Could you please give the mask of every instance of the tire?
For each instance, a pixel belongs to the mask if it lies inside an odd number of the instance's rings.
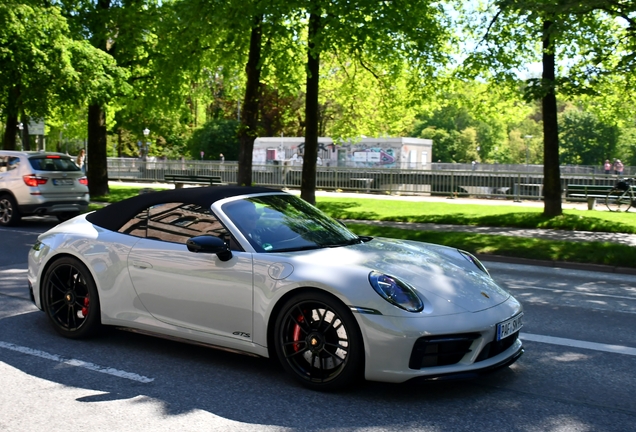
[[[607,208],[611,211],[616,212],[628,211],[631,206],[632,202],[632,197],[629,191],[622,190],[616,189],[612,189],[608,194],[606,198],[606,204]]]
[[[75,339],[85,338],[96,334],[101,327],[101,315],[99,299],[95,283],[86,266],[76,259],[71,257],[57,259],[47,270],[42,281],[42,294],[43,308],[56,331],[64,337]]]
[[[59,222],[64,222],[80,214],[79,212],[66,212],[56,215],[56,216]]]
[[[320,291],[308,291],[294,296],[285,303],[275,323],[275,346],[277,355],[285,371],[306,387],[316,390],[336,390],[346,386],[363,377],[364,365],[364,352],[362,336],[357,323],[350,310],[334,297]]]
[[[0,198],[0,226],[13,226],[20,222],[21,216],[14,198],[10,195],[2,195]]]

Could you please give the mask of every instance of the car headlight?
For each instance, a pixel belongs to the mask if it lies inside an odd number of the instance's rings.
[[[380,296],[390,303],[400,308],[410,312],[420,312],[424,309],[424,304],[413,288],[406,283],[396,278],[373,270],[369,275],[369,280],[371,285]]]
[[[473,255],[468,252],[461,250],[458,249],[458,252],[466,259],[473,264],[487,275],[490,276],[488,271],[482,263]]]

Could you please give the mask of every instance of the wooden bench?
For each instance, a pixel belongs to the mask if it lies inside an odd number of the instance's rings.
[[[586,200],[598,198],[605,198],[613,186],[607,185],[594,185],[568,184],[566,188],[566,192],[565,196],[567,200],[575,201],[578,200]]]
[[[222,180],[221,176],[213,176],[193,175],[171,174],[164,175],[164,180],[167,182],[174,183],[176,188],[182,188],[184,184],[193,184],[214,186],[217,185],[223,185],[225,184]]]
[[[606,199],[608,192],[614,187],[611,185],[595,185],[567,184],[565,195],[566,200],[573,201],[587,201],[588,205],[588,209],[592,210],[594,208],[597,199]]]

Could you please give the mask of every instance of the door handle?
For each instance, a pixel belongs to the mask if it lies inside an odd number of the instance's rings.
[[[142,261],[133,261],[132,263],[134,267],[141,269],[146,269],[154,267],[149,263]]]

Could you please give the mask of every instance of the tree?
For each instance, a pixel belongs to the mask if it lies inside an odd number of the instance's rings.
[[[349,61],[357,62],[372,73],[386,87],[407,65],[418,73],[412,75],[419,78],[411,83],[413,92],[419,93],[424,77],[432,77],[447,59],[446,41],[451,39],[445,20],[444,9],[437,3],[424,0],[407,1],[377,2],[366,0],[349,1],[333,0],[307,1],[303,8],[307,15],[306,70],[305,151],[303,162],[301,197],[311,203],[315,203],[316,163],[317,156],[320,67],[321,54],[330,52]]]
[[[572,95],[592,92],[595,83],[614,70],[617,60],[616,54],[624,51],[626,29],[619,24],[601,7],[608,2],[595,1],[583,2],[571,0],[496,0],[489,5],[492,18],[476,27],[483,36],[476,50],[472,52],[465,63],[469,70],[491,76],[497,82],[510,82],[516,86],[519,79],[517,73],[527,63],[540,59],[543,67],[542,77],[527,80],[526,96],[528,100],[542,100],[544,149],[544,215],[555,216],[562,214],[559,157],[559,137],[557,115],[557,94]],[[563,59],[563,66],[557,66],[557,59]]]
[[[114,82],[121,74],[112,60],[83,40],[74,39],[68,25],[59,8],[55,6],[47,6],[37,2],[8,0],[0,5],[0,97],[0,102],[7,117],[4,139],[4,149],[15,149],[16,126],[19,117],[44,118],[54,110],[68,106],[76,106],[86,100],[87,95],[103,94],[113,90]]]
[[[139,63],[146,61],[147,52],[146,45],[155,42],[151,26],[156,22],[152,17],[155,3],[151,0],[135,2],[126,2],[118,0],[61,0],[60,4],[75,37],[86,41],[105,58],[117,65],[118,79],[110,86],[101,91],[87,94],[87,122],[88,128],[87,171],[90,193],[94,195],[104,195],[109,194],[107,166],[107,110],[109,102],[113,101],[115,96],[124,94],[130,91],[130,86],[126,81]],[[100,85],[105,84],[99,80],[95,82]],[[145,11],[144,20],[139,19]],[[133,74],[132,79],[140,79]]]

